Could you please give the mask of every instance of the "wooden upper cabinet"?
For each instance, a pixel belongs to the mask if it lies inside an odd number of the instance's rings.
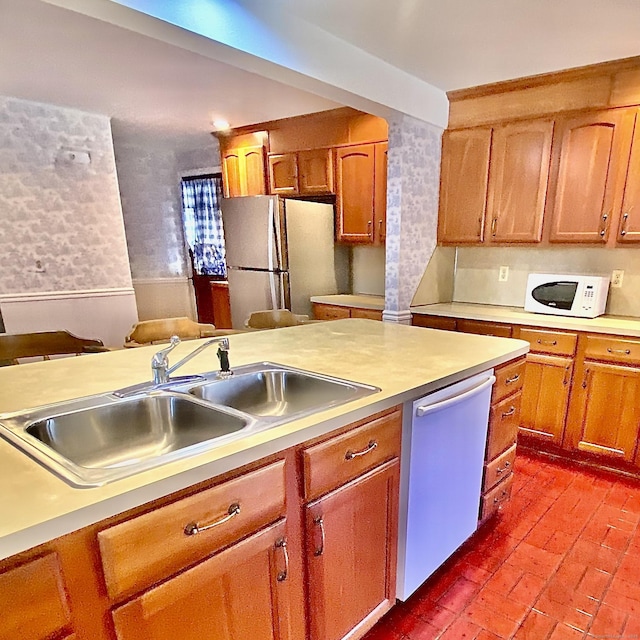
[[[617,224],[621,203],[621,174],[628,164],[630,120],[634,115],[627,110],[608,110],[565,119],[558,119],[558,156],[557,181],[552,208],[550,242],[595,243],[606,243],[613,219]]]
[[[461,244],[466,243],[477,243],[483,240],[490,153],[492,132],[491,127],[456,131],[447,131],[443,134],[439,221],[438,226],[438,240],[443,243]]]
[[[486,242],[540,242],[542,235],[542,227],[549,176],[554,123],[550,119],[512,124],[498,127],[493,131],[487,203],[485,238]]]
[[[371,244],[374,239],[374,218],[375,144],[365,144],[338,148],[336,152],[336,185],[337,241]]]
[[[636,112],[634,131],[626,179],[622,209],[622,214],[618,230],[617,241],[621,243],[640,242],[640,112]]]
[[[228,149],[222,154],[223,186],[225,197],[232,197],[258,195],[266,194],[265,173],[264,146],[248,146]]]
[[[388,143],[384,142],[375,144],[375,167],[374,210],[374,221],[375,227],[374,231],[375,239],[375,244],[384,244],[386,237],[386,212],[388,151]]]
[[[298,172],[297,157],[295,153],[287,153],[283,154],[269,154],[268,159],[269,183],[269,192],[272,194],[278,194],[285,195],[298,193]]]
[[[301,194],[317,194],[330,193],[334,192],[332,154],[330,148],[299,151],[297,155],[299,192]]]

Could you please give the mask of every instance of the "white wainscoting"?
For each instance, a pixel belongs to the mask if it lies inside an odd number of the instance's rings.
[[[166,277],[158,278],[133,279],[133,284],[136,299],[139,321],[160,318],[181,317],[185,316],[195,320],[197,316],[193,287],[190,279],[186,277]]]
[[[0,308],[7,333],[21,333],[41,331],[66,330],[77,336],[102,340],[106,346],[121,347],[132,326],[138,321],[134,288],[111,289],[36,293],[17,295],[0,295]]]

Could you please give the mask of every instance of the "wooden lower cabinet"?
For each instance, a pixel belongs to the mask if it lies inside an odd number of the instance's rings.
[[[318,320],[330,320],[350,318],[361,318],[382,321],[383,310],[369,309],[320,303],[312,303],[314,318]]]
[[[349,636],[359,627],[369,627],[394,604],[395,596],[395,566],[397,542],[397,508],[399,461],[394,459],[306,506],[306,557],[308,582],[309,636],[311,640],[340,640]]]
[[[171,579],[147,591],[112,612],[117,640],[201,640],[205,637],[209,640],[297,640],[291,635],[289,581],[285,523],[282,521],[245,539]]]
[[[551,442],[561,447],[563,439],[570,392],[573,366],[573,360],[569,358],[539,354],[529,354],[526,359],[525,382],[523,389],[521,409],[520,431],[528,436]]]

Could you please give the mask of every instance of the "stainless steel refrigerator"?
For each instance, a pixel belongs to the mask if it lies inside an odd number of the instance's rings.
[[[330,204],[282,198],[278,196],[256,196],[223,199],[221,207],[223,223],[232,320],[233,328],[242,328],[246,320],[253,311],[288,308],[294,313],[311,314],[310,296],[329,295],[349,290],[349,257],[346,248],[334,245],[334,207]]]

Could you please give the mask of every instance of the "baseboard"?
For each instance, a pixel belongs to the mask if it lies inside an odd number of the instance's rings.
[[[392,322],[400,324],[411,324],[412,315],[410,309],[399,311],[393,311],[385,309],[383,312],[383,321],[388,322]]]

